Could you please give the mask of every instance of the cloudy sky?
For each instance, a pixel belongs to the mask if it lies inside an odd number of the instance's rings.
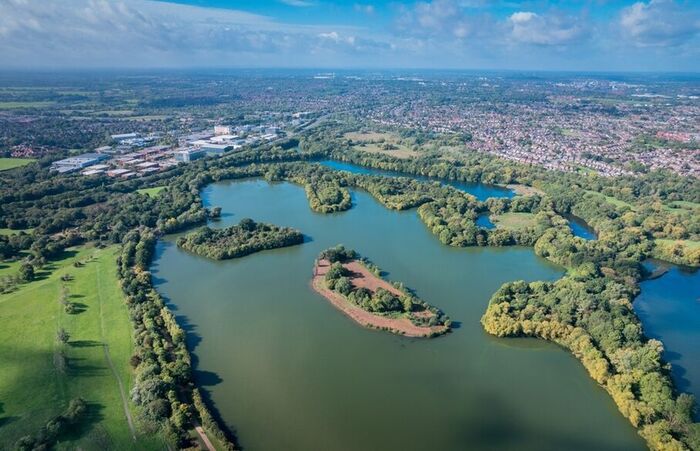
[[[121,68],[194,67],[427,68],[620,71],[671,71],[700,72],[700,0],[549,0],[426,0],[422,1],[226,0],[155,1],[147,0],[0,0],[0,68]]]

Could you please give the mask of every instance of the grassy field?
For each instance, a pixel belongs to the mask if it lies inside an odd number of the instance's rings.
[[[0,235],[8,235],[19,234],[20,232],[31,233],[33,230],[33,228],[18,230],[6,228],[0,228]]]
[[[509,184],[505,186],[514,192],[518,195],[525,196],[542,195],[546,194],[543,191],[535,187],[525,185],[521,184]]]
[[[674,201],[664,205],[664,209],[673,213],[687,213],[700,214],[700,204],[694,202],[684,201]]]
[[[392,133],[368,132],[352,132],[344,134],[344,137],[353,141],[353,149],[370,153],[379,153],[393,156],[399,158],[409,158],[417,156],[419,154],[401,142],[401,138],[397,135]],[[390,149],[383,149],[384,144],[394,147]]]
[[[25,166],[37,160],[34,159],[12,158],[0,158],[0,171],[12,169],[18,167]]]
[[[534,225],[535,221],[535,216],[530,213],[515,213],[511,212],[498,215],[491,216],[491,221],[499,228],[514,230],[519,230]]]
[[[131,372],[128,361],[132,351],[131,327],[116,276],[116,247],[102,249],[83,247],[65,252],[63,258],[48,265],[47,271],[40,272],[37,280],[23,285],[15,292],[0,296],[0,344],[0,449],[10,449],[19,437],[35,434],[50,419],[63,411],[71,398],[82,397],[89,403],[88,415],[75,433],[61,438],[57,449],[101,450],[106,449],[163,449],[163,444],[155,437],[138,434],[135,443],[126,418],[122,391],[127,399],[131,381]],[[80,313],[68,315],[58,301],[63,283],[67,286],[71,301],[77,304]],[[70,341],[62,346],[55,339],[58,328],[64,328],[70,335]],[[55,363],[62,348],[67,356],[67,367],[61,371]],[[63,274],[73,275],[73,280],[64,283],[60,279]],[[85,262],[83,267],[73,267],[76,261]]]
[[[587,190],[586,191],[586,192],[604,198],[607,202],[619,207],[628,207],[633,210],[635,209],[633,205],[624,201],[623,201],[611,196],[607,196],[601,193],[595,191]]]
[[[136,191],[140,194],[144,194],[152,197],[157,195],[166,187],[164,186],[156,186],[156,187],[140,189]]]
[[[0,261],[0,277],[12,275],[15,275],[18,271],[22,261],[18,259],[18,260],[10,262]]]
[[[673,201],[663,205],[663,209],[669,212],[682,214],[689,213],[696,213],[700,212],[700,204],[694,202],[682,201]],[[597,192],[588,190],[585,192],[604,198],[607,202],[619,207],[628,207],[633,211],[637,210],[635,206],[627,202],[623,201],[611,196],[607,196]]]
[[[33,102],[0,102],[0,110],[16,109],[35,108],[41,108],[51,106],[55,104],[55,102],[49,101],[37,101]]]

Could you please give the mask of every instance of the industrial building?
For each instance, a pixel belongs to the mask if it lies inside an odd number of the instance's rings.
[[[188,149],[178,150],[174,152],[175,158],[176,161],[181,162],[188,163],[203,157],[207,154],[203,149],[190,148]]]
[[[109,159],[109,155],[94,153],[88,153],[71,157],[53,162],[50,169],[62,173],[66,173],[76,171],[96,164],[101,161]]]

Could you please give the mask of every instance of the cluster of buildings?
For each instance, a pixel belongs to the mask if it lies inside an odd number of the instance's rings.
[[[97,151],[69,157],[52,163],[51,169],[61,173],[68,173],[80,171],[81,174],[86,176],[105,175],[112,177],[128,178],[147,175],[172,168],[178,164],[172,157],[172,152],[169,146],[153,146],[133,152],[116,156],[112,154]]]
[[[144,146],[152,143],[161,137],[157,133],[144,136],[137,133],[116,134],[111,136],[114,145],[99,147],[93,152],[69,157],[52,163],[51,169],[59,173],[68,173],[79,172],[84,176],[106,175],[112,177],[128,178],[143,176],[170,169],[180,163],[187,163],[209,155],[219,155],[251,145],[272,141],[282,136],[282,132],[276,127],[242,126],[233,129],[227,126],[215,126],[213,131],[204,131],[180,137],[178,146],[158,145]]]
[[[454,132],[472,136],[468,148],[493,154],[503,158],[556,170],[569,171],[589,169],[605,176],[629,175],[639,168],[655,169],[662,168],[669,169],[679,174],[700,176],[700,102],[687,97],[678,102],[666,104],[666,98],[650,100],[607,99],[599,100],[584,96],[555,94],[548,92],[549,88],[541,86],[529,92],[523,87],[517,95],[530,95],[534,100],[514,101],[505,95],[503,100],[474,97],[472,102],[436,104],[429,99],[418,97],[400,104],[382,104],[370,114],[370,118],[379,124],[439,132]],[[576,86],[567,84],[566,89],[571,90]],[[661,138],[651,143],[649,138]],[[486,91],[491,87],[480,87]]]
[[[237,150],[245,146],[250,146],[275,140],[282,136],[281,130],[275,126],[263,126],[243,125],[235,127],[217,125],[212,132],[207,131],[195,133],[180,137],[178,141],[179,147],[173,152],[177,162],[189,162],[203,157],[207,155],[219,155],[229,151]]]

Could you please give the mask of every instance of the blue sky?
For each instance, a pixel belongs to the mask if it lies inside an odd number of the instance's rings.
[[[383,68],[488,69],[602,71],[700,71],[700,0],[650,0],[628,1],[600,0],[428,0],[416,1],[236,0],[183,0],[173,1],[123,0],[0,0],[0,66],[12,68],[55,68],[244,67]]]

